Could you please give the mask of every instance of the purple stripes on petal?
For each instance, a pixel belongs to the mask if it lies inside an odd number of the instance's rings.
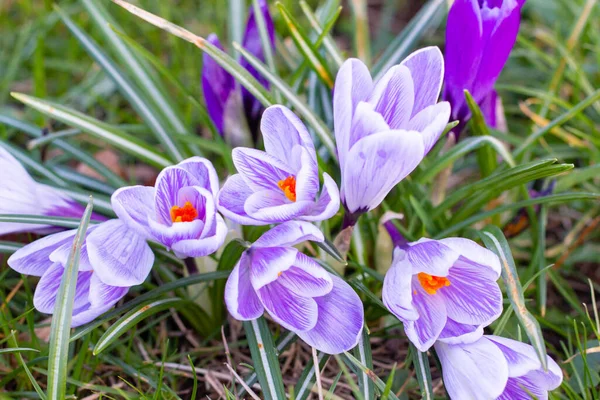
[[[442,54],[439,48],[434,46],[421,49],[414,52],[405,59],[401,64],[409,69],[414,88],[414,104],[412,107],[412,112],[407,118],[412,118],[427,107],[436,103],[440,94],[442,86],[444,74],[444,62]]]
[[[253,192],[248,186],[240,174],[235,174],[227,179],[223,187],[220,191],[217,198],[217,204],[219,211],[226,217],[237,223],[245,225],[265,225],[270,222],[259,221],[252,218],[245,212],[244,207],[246,201]]]
[[[258,248],[252,247],[248,252],[250,259],[250,279],[255,290],[258,290],[264,286],[275,281],[278,277],[280,273],[284,272],[292,266],[296,260],[298,249],[287,247]]]
[[[267,153],[283,161],[288,161],[294,152],[293,150],[296,145],[306,148],[312,156],[316,158],[314,147],[311,136],[302,122],[294,113],[284,106],[277,105],[266,108],[262,116],[261,123],[261,130],[264,142],[264,146]],[[299,166],[288,164],[292,170],[297,170]]]
[[[318,316],[318,306],[314,299],[296,294],[284,286],[277,280],[264,286],[257,290],[258,295],[263,305],[273,319],[284,327],[295,332],[303,332],[312,329],[317,322]],[[253,263],[252,269],[255,267]]]
[[[339,190],[335,181],[325,172],[323,175],[324,184],[320,195],[317,201],[307,214],[299,218],[305,221],[319,221],[328,219],[334,216],[338,211],[340,207],[340,197]]]
[[[324,296],[332,290],[333,286],[332,280],[330,274],[323,268],[309,257],[299,252],[293,266],[285,271],[278,277],[277,281],[296,294],[309,297]]]
[[[197,181],[196,185],[209,190],[213,196],[217,195],[219,188],[219,179],[216,170],[210,161],[204,158],[198,157],[191,157],[179,163],[177,167],[181,168],[189,172]]]
[[[315,155],[310,153],[307,149],[301,147],[301,167],[296,176],[296,201],[309,201],[314,202],[319,189],[319,178],[317,161]]]
[[[430,275],[443,277],[447,276],[451,268],[461,255],[439,241],[427,239],[423,238],[417,242],[411,243],[407,251],[407,256],[413,267],[413,274],[424,272]]]
[[[264,247],[289,247],[307,241],[323,242],[324,238],[323,233],[315,226],[307,222],[291,221],[276,226],[263,234],[253,245],[253,248]]]
[[[384,118],[379,112],[375,111],[373,104],[362,101],[358,103],[353,115],[352,125],[348,142],[349,148],[352,148],[353,145],[361,139],[375,133],[389,131],[390,127]]]
[[[228,230],[224,220],[220,215],[216,214],[215,221],[214,230],[207,230],[208,227],[205,228],[200,238],[183,240],[177,242],[172,245],[172,249],[178,258],[193,257],[201,257],[209,255],[217,251],[224,243]]]
[[[148,235],[148,219],[154,219],[156,214],[154,206],[155,190],[153,187],[139,186],[122,187],[114,192],[111,198],[111,204],[113,209],[119,218],[131,228],[137,231],[142,235]]]
[[[408,122],[407,129],[417,131],[421,133],[424,143],[425,153],[427,154],[435,144],[444,130],[448,122],[450,115],[450,104],[446,101],[426,107],[417,114]]]
[[[416,321],[406,321],[404,327],[406,335],[417,348],[421,351],[427,351],[437,339],[446,324],[447,316],[446,310],[443,298],[437,294],[431,295],[425,292],[415,277],[413,277],[412,282],[413,293],[412,298],[412,304],[419,317]]]
[[[483,326],[470,325],[456,322],[450,318],[448,318],[445,326],[439,336],[438,340],[448,344],[458,344],[471,343],[483,336]]]
[[[238,320],[251,320],[259,317],[264,313],[264,308],[255,292],[250,280],[250,267],[249,262],[250,258],[247,253],[243,253],[238,263],[228,278],[225,289],[225,300],[229,313]]]
[[[391,129],[403,129],[411,117],[413,107],[415,99],[415,89],[410,71],[405,65],[398,65],[389,69],[383,77],[377,82],[368,102],[375,106],[375,110],[382,116]]]
[[[480,265],[490,271],[480,272],[493,279],[498,279],[501,272],[501,265],[498,256],[493,252],[479,245],[475,242],[471,240],[463,238],[456,238],[452,237],[439,240],[440,243],[442,243],[469,260]]]
[[[110,309],[122,298],[127,294],[129,287],[120,287],[110,286],[103,283],[96,274],[93,274],[90,281],[89,299],[90,303],[89,307],[78,310],[74,310],[71,327],[76,327],[90,322]]]
[[[34,306],[38,311],[49,314],[53,313],[56,300],[62,277],[65,271],[64,266],[58,263],[53,263],[50,267],[44,274],[39,281],[34,294]],[[88,294],[92,272],[79,272],[77,276],[76,287],[75,285],[74,309],[85,306],[88,302]]]
[[[280,180],[284,180],[289,176],[294,175],[294,171],[290,170],[288,166],[276,158],[259,150],[239,147],[233,149],[232,155],[235,166],[237,170],[251,189],[256,190],[271,189],[281,191],[277,185]]]
[[[408,261],[406,252],[402,249],[396,248],[393,255],[392,265],[386,274],[384,280],[382,294],[382,299],[386,307],[397,317],[403,321],[414,321],[420,317],[412,303],[412,296],[413,292],[412,285],[412,264]]]
[[[307,213],[314,205],[314,201],[299,201],[293,202],[289,201],[281,191],[266,190],[262,190],[256,192],[249,197],[244,206],[244,210],[251,218],[267,222],[273,224],[287,221],[298,218]]]
[[[159,175],[156,182],[155,203],[156,219],[167,226],[172,224],[170,213],[171,208],[176,205],[178,200],[177,196],[180,189],[189,186],[193,186],[198,183],[197,179],[186,170],[177,166],[165,168]]]
[[[53,234],[37,240],[19,249],[9,257],[7,262],[10,267],[16,271],[23,274],[37,276],[42,276],[52,264],[49,258],[51,253],[65,244],[72,243],[76,230],[70,230],[63,232]]]

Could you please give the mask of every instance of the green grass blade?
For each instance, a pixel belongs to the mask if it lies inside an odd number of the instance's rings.
[[[17,360],[18,360],[30,381],[34,389],[37,393],[40,399],[45,400],[47,399],[46,395],[38,384],[36,379],[31,372],[25,361],[23,357],[20,353],[20,351],[15,351]],[[18,331],[12,331],[8,337],[8,343],[13,348],[3,349],[7,352],[11,352],[9,351],[19,349],[16,337]],[[4,318],[3,313],[0,313],[0,322],[4,325],[5,321]],[[36,351],[36,350],[30,349]]]
[[[506,287],[507,295],[511,303],[512,308],[527,335],[539,358],[544,369],[547,369],[547,356],[546,349],[542,333],[539,324],[533,315],[527,310],[524,297],[523,291],[509,245],[500,229],[496,226],[490,225],[480,232],[480,236],[487,248],[497,254],[500,259],[502,268],[502,278]]]
[[[303,11],[316,33],[324,38],[322,40],[327,51],[336,64],[338,68],[344,63],[344,59],[334,41],[329,34],[331,27],[327,28],[322,27],[317,17],[313,12],[305,1],[300,1],[300,5]],[[333,21],[337,20],[337,16],[341,11],[341,6],[338,6],[333,16],[329,21]],[[317,41],[314,47],[318,47]]]
[[[255,20],[259,33],[263,52],[266,63],[273,74],[277,74],[276,66],[273,55],[273,47],[266,24],[265,19],[260,6],[259,0],[252,0],[252,4]],[[276,90],[273,94],[277,103],[281,103],[278,92]],[[240,43],[242,39],[239,40],[235,39],[232,41]]]
[[[386,384],[370,369],[363,364],[351,354],[347,352],[344,352],[344,356],[361,371],[367,374],[372,381],[379,390],[382,393],[385,389]],[[390,393],[389,398],[393,400],[398,400],[398,397],[394,393]]]
[[[93,207],[93,201],[91,196],[74,239],[72,247],[58,291],[52,319],[49,343],[48,376],[47,393],[49,400],[61,400],[65,398],[67,379],[67,365],[69,357],[69,340],[75,292],[81,249],[85,239],[86,233]]]
[[[252,357],[254,366],[263,394],[265,400],[277,400],[286,398],[286,394],[281,373],[278,357],[275,351],[275,346],[268,326],[263,316],[259,318],[251,321],[244,321],[243,323]]]
[[[74,229],[80,226],[80,220],[75,218],[63,217],[50,217],[34,215],[8,214],[0,214],[0,223],[18,223],[33,224],[50,225]]]
[[[366,327],[363,327],[363,329],[357,345],[353,352],[357,358],[368,370],[373,371],[373,364],[371,347],[369,334]],[[359,378],[359,387],[365,399],[370,399],[375,397],[375,389],[374,384],[367,371],[363,371]]]
[[[427,353],[420,352],[414,345],[410,344],[410,348],[413,358],[413,364],[415,368],[417,379],[421,392],[421,398],[425,400],[430,400],[434,398],[433,393],[433,388],[429,362],[427,357]]]
[[[371,56],[369,32],[369,26],[367,6],[367,0],[349,0],[354,20],[354,42],[357,56],[369,67],[371,64]]]
[[[300,376],[294,388],[295,400],[305,400],[311,393],[311,388],[314,386],[316,378],[315,367],[315,363],[309,360],[306,366]],[[322,369],[325,365],[329,357],[326,353],[318,352],[317,359],[318,357],[319,368]]]
[[[484,117],[479,107],[469,92],[465,89],[464,93],[468,106],[471,112],[471,117],[470,124],[472,133],[477,136],[482,136],[491,135],[485,121]],[[496,155],[493,150],[489,145],[484,145],[478,149],[477,157],[482,177],[487,177],[498,167]]]

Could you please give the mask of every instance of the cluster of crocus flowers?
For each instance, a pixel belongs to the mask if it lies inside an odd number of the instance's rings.
[[[336,78],[334,90],[334,128],[342,179],[341,188],[342,201],[352,222],[362,213],[376,208],[393,188],[416,168],[436,142],[445,129],[450,116],[450,105],[446,102],[437,103],[444,74],[444,64],[442,55],[438,47],[429,47],[414,52],[398,65],[393,67],[378,81],[374,83],[367,68],[360,60],[350,59],[343,64]]]
[[[489,125],[495,126],[497,117],[496,113],[498,99],[494,89],[494,85],[507,60],[516,40],[520,23],[520,12],[525,0],[455,0],[449,12],[446,33],[445,62],[446,67],[443,96],[452,106],[452,119],[462,121],[457,131],[464,127],[470,115],[463,90],[468,90],[482,109]]]

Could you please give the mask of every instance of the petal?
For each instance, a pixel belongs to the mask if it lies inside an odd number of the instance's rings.
[[[225,288],[225,303],[230,314],[237,320],[250,320],[258,318],[263,314],[264,309],[252,286],[250,279],[250,274],[249,257],[247,253],[243,253],[239,261],[231,273],[227,281]]]
[[[235,86],[235,82],[232,76],[226,71],[206,53],[203,54],[202,79],[202,87],[207,108],[208,114],[219,132],[223,135],[223,131],[225,106],[229,97]],[[224,50],[215,34],[210,34],[206,40],[221,50]]]
[[[53,234],[37,240],[19,249],[8,258],[7,264],[13,269],[19,273],[28,275],[41,276],[51,267],[52,263],[49,257],[55,250],[65,244],[72,244],[76,230],[71,230]]]
[[[508,367],[506,361],[497,347],[484,337],[473,343],[461,345],[449,345],[438,341],[434,347],[442,365],[443,379],[446,390],[452,399],[492,400],[501,395],[508,380]]]
[[[248,186],[254,191],[269,189],[280,191],[278,186],[278,182],[285,179],[289,176],[293,176],[295,172],[277,158],[259,150],[247,148],[238,148],[233,148],[232,155],[233,161],[237,170],[240,174]]]
[[[129,287],[120,287],[105,285],[95,273],[91,276],[89,296],[90,306],[76,313],[74,312],[71,324],[71,327],[76,327],[90,322],[110,309],[122,298],[127,294]]]
[[[64,266],[58,263],[54,263],[42,276],[35,290],[33,302],[36,309],[42,313],[53,314],[56,300],[62,278],[65,270]],[[88,296],[92,272],[78,272],[75,288],[75,294],[73,308],[76,309],[81,307],[88,303]]]
[[[416,242],[410,243],[407,251],[409,260],[413,267],[413,274],[424,272],[430,275],[443,277],[447,276],[451,268],[461,255],[439,241],[423,238]]]
[[[194,186],[198,183],[195,177],[185,169],[177,166],[173,166],[163,169],[157,178],[155,186],[156,188],[154,200],[156,218],[158,222],[168,225],[172,225],[170,211],[173,206],[178,205],[178,194],[180,189],[189,186]]]
[[[390,128],[383,115],[376,111],[373,104],[361,101],[357,105],[352,122],[350,137],[348,143],[350,149],[359,140],[372,134],[380,132],[389,131]]]
[[[470,325],[457,322],[448,317],[446,324],[443,329],[438,338],[438,340],[448,344],[460,344],[471,343],[476,341],[483,336],[483,325]]]
[[[134,231],[128,228],[118,220],[110,220],[99,225],[86,239],[89,258],[95,273],[105,285],[128,287],[143,283],[149,273],[154,261],[154,254],[144,239]]]
[[[168,249],[172,248],[174,244],[182,240],[195,239],[199,238],[205,226],[204,221],[197,219],[197,220],[186,222],[175,223],[171,226],[164,225],[149,219],[149,224],[153,239],[163,245]]]
[[[495,400],[529,400],[533,399],[540,400],[548,400],[548,395],[547,390],[542,387],[539,383],[539,377],[533,375],[532,377],[526,376],[517,377],[508,379],[507,384],[501,396]]]
[[[314,146],[312,139],[304,124],[293,112],[284,106],[278,105],[267,107],[262,116],[261,123],[261,130],[264,142],[264,146],[267,153],[279,159],[284,161],[289,159],[295,146],[299,145],[308,150],[310,154],[316,158]],[[290,165],[293,170],[297,168],[294,166]]]
[[[298,252],[296,248],[286,247],[258,248],[251,247],[247,252],[249,258],[250,278],[253,286],[256,291],[268,284],[274,282],[283,272],[287,270],[295,263]]]
[[[415,98],[415,89],[411,75],[411,71],[405,65],[396,65],[388,70],[384,76],[377,82],[368,102],[375,106],[375,111],[381,114],[391,129],[404,129],[406,124],[410,120]]]
[[[340,199],[339,190],[336,183],[327,173],[323,173],[324,184],[319,198],[313,206],[307,213],[299,218],[305,221],[320,221],[328,219],[334,216],[338,211],[340,207]]]
[[[227,179],[223,187],[218,194],[217,201],[218,210],[226,217],[237,223],[244,225],[265,225],[269,222],[258,221],[248,216],[244,209],[244,205],[249,196],[253,193],[252,189],[247,185],[240,174],[235,174]]]
[[[197,181],[196,185],[209,190],[213,196],[217,195],[219,188],[219,179],[216,171],[212,163],[207,159],[200,157],[192,157],[180,162],[177,166],[189,172]]]
[[[73,240],[69,240],[57,248],[49,255],[48,259],[53,263],[58,263],[64,266],[67,265],[70,254],[73,246]],[[87,246],[85,242],[84,242],[81,248],[80,254],[79,265],[79,271],[91,271],[93,268],[89,260],[87,252]],[[87,229],[87,233],[88,235],[92,232],[95,227],[93,226]]]
[[[493,252],[479,245],[475,241],[463,238],[453,237],[439,240],[442,243],[472,262],[484,266],[486,270],[491,270],[491,272],[486,271],[481,273],[489,274],[490,279],[498,279],[501,273],[501,264],[497,255]]]
[[[248,198],[244,206],[244,210],[251,218],[273,224],[288,221],[299,217],[309,212],[315,202],[309,201],[302,201],[290,202],[281,191],[267,190],[262,190],[254,193]]]
[[[447,102],[441,102],[427,107],[422,110],[411,119],[407,125],[407,129],[417,131],[421,133],[423,139],[426,155],[435,144],[445,129],[450,117],[450,104]]]
[[[393,256],[392,265],[385,275],[382,292],[382,299],[386,307],[398,318],[403,321],[409,320],[413,321],[419,318],[418,314],[412,303],[412,273],[413,268],[407,257],[407,253],[399,248],[395,248]]]
[[[349,211],[353,213],[359,210],[371,210],[378,206],[392,188],[413,171],[423,158],[424,154],[423,142],[419,133],[406,131],[388,131],[370,135],[357,142],[352,148],[346,157],[353,162],[347,163],[344,167],[342,175],[342,196]]]
[[[333,98],[334,127],[337,150],[341,168],[344,168],[346,156],[350,148],[349,143],[354,111],[360,101],[366,101],[373,89],[373,82],[367,67],[359,59],[348,59],[341,66],[336,77]]]
[[[321,266],[309,257],[301,253],[297,253],[296,259],[292,267],[284,271],[277,279],[278,282],[294,293],[302,296],[309,297],[324,296],[332,290],[333,286],[332,280],[330,274]]]
[[[316,324],[311,330],[297,333],[300,338],[313,347],[328,354],[338,354],[349,350],[357,345],[364,324],[364,312],[361,300],[348,284],[332,274],[333,288],[327,295],[314,298],[318,306],[318,319]]]
[[[498,115],[499,109],[498,104],[500,100],[496,91],[492,89],[481,101],[479,105],[485,120],[488,126],[492,128],[497,129],[499,121],[504,117]]]
[[[413,295],[412,298],[412,304],[419,316],[416,321],[406,321],[404,325],[405,332],[408,338],[420,351],[425,352],[434,344],[447,322],[447,315],[443,298],[437,294],[431,295],[425,292],[414,276],[412,282]]]
[[[301,162],[301,167],[296,176],[296,184],[295,188],[296,192],[296,201],[309,201],[314,202],[319,189],[319,180],[317,160],[315,154],[311,155],[305,148],[300,148]]]
[[[264,286],[257,290],[258,295],[264,307],[269,313],[274,320],[284,327],[297,333],[309,330],[313,328],[317,322],[318,312],[317,303],[312,298],[299,295],[291,291],[276,280]]]
[[[149,235],[148,218],[154,219],[156,215],[154,204],[155,189],[153,187],[139,186],[122,187],[116,190],[111,197],[111,205],[116,215],[126,224],[132,229],[136,230],[140,235]]]
[[[427,107],[436,103],[441,90],[444,76],[444,62],[442,53],[438,47],[427,47],[416,51],[409,55],[401,64],[409,69],[414,87],[414,105],[412,108],[412,114],[407,118],[412,118]]]
[[[253,247],[286,247],[295,245],[306,241],[323,242],[324,238],[323,233],[314,225],[308,222],[290,221],[276,226],[263,234],[253,245]]]
[[[192,257],[203,257],[214,253],[223,245],[228,231],[226,223],[220,215],[216,214],[215,216],[216,222],[216,228],[211,236],[204,236],[204,232],[199,239],[191,239],[178,241],[172,245],[172,249],[179,258]]]
[[[445,299],[448,316],[457,322],[466,324],[475,325],[481,324],[488,325],[499,317],[503,310],[502,301],[502,293],[496,281],[488,279],[479,273],[481,269],[477,266],[459,263],[451,269],[448,275],[450,286],[439,289],[439,294]]]

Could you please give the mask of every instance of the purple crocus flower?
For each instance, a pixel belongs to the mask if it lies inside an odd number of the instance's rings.
[[[263,107],[261,103],[251,94],[245,88],[241,88],[236,84],[235,79],[208,55],[203,53],[202,85],[207,107],[208,114],[221,135],[234,145],[246,144],[245,133],[249,126],[251,133],[256,131]],[[254,7],[250,7],[248,19],[242,45],[247,50],[261,61],[265,62],[265,57],[258,27],[254,12]],[[272,47],[274,48],[275,41],[274,26],[268,8],[267,0],[259,0],[261,10]],[[265,87],[269,87],[268,81],[261,76],[245,59],[241,59],[240,64],[245,68]],[[210,34],[207,39],[210,43],[223,50],[216,34]]]
[[[81,250],[79,268],[76,285],[72,321],[72,328],[89,322],[113,307],[128,291],[131,286],[143,283],[149,273],[154,261],[154,255],[144,238],[118,220],[114,219],[88,228]],[[41,277],[34,294],[34,308],[43,313],[52,314],[61,281],[77,230],[69,230],[44,237],[16,251],[7,261],[8,265],[19,273]]]
[[[159,242],[169,249],[173,250],[178,257],[200,257],[214,253],[224,242],[228,230],[222,217],[216,212],[215,199],[219,186],[218,176],[210,161],[199,157],[192,157],[174,166],[165,168],[159,175],[154,187],[136,186],[120,188],[112,195],[111,200],[114,211],[120,219],[148,239]]]
[[[561,369],[552,358],[547,357],[548,370],[544,371],[540,361],[532,346],[518,341],[496,336],[486,335],[475,342],[466,344],[450,344],[436,341],[435,349],[442,365],[444,384],[451,399],[495,400],[511,400],[548,399],[548,392],[557,388],[561,383],[563,376]]]
[[[359,214],[377,207],[393,187],[413,171],[437,141],[449,120],[450,108],[448,102],[436,103],[441,89],[444,67],[442,55],[438,47],[428,47],[412,53],[401,63],[391,68],[379,81],[374,83],[366,66],[359,59],[349,59],[341,67],[336,78],[334,94],[334,127],[342,178],[341,193],[342,200],[349,214]]]
[[[452,104],[452,118],[461,121],[462,127],[470,116],[470,112],[464,96],[464,89],[468,90],[479,105],[483,107],[486,103],[495,105],[494,85],[515,43],[520,23],[520,12],[525,0],[456,0],[449,11],[446,34],[445,64],[446,68],[443,98]],[[495,114],[486,112],[484,114],[490,124],[494,123],[489,117]]]
[[[339,210],[339,193],[335,182],[327,173],[323,173],[324,185],[319,196],[319,179],[316,153],[311,137],[306,128],[297,116],[284,106],[275,105],[266,109],[261,120],[261,128],[266,152],[254,149],[237,147],[233,151],[233,161],[239,174],[235,174],[228,179],[219,193],[217,201],[219,211],[234,222],[245,225],[267,225],[291,220],[320,221],[331,217]]]
[[[461,238],[448,238],[440,240],[423,239],[395,249],[391,268],[385,276],[382,297],[387,308],[403,322],[406,335],[420,351],[427,351],[436,340],[448,343],[463,343],[475,341],[483,335],[483,328],[498,318],[502,311],[502,294],[497,282],[501,269],[499,258],[492,252],[467,239]]]
[[[252,320],[261,316],[266,310],[273,319],[285,328],[294,332],[312,347],[329,354],[337,354],[352,348],[357,344],[363,325],[364,314],[361,300],[345,281],[329,273],[313,260],[292,246],[307,240],[320,242],[324,240],[322,233],[311,223],[291,221],[275,227],[265,233],[248,249],[242,255],[227,282],[225,292],[225,301],[230,314],[238,320]]]
[[[0,214],[20,214],[61,217],[81,218],[85,208],[67,195],[50,186],[34,181],[20,163],[4,148],[0,145]],[[14,223],[0,223],[0,235],[21,232],[47,233],[56,230],[56,226]],[[93,213],[92,220],[105,220],[105,218]]]

